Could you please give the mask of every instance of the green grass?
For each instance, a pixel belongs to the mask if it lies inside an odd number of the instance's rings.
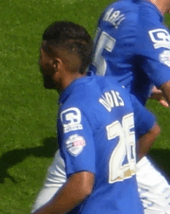
[[[0,124],[1,135],[0,146],[0,213],[5,214],[25,214],[30,212],[30,208],[42,184],[47,169],[57,148],[57,145],[55,137],[56,133],[56,124],[57,102],[58,96],[56,92],[45,90],[42,86],[42,82],[37,63],[39,54],[39,48],[41,41],[41,36],[44,29],[52,22],[58,20],[69,20],[84,25],[93,37],[96,24],[99,16],[103,9],[112,1],[108,0],[103,1],[93,0],[33,0],[6,0],[0,2],[0,18],[1,22],[0,33],[1,37],[0,42],[0,78],[1,82],[0,87],[0,101],[1,105],[0,112],[1,117]],[[155,156],[163,157],[168,161],[168,153],[170,148],[169,137],[169,120],[170,114],[169,109],[165,109],[155,102],[149,102],[148,106],[157,116],[162,129],[162,134],[156,142],[151,153]],[[164,158],[158,158],[158,162]],[[170,19],[166,18],[167,24]]]

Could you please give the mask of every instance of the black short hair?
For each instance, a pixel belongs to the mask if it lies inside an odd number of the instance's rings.
[[[92,60],[92,55],[93,41],[91,37],[87,31],[83,26],[67,21],[56,21],[46,28],[43,34],[42,39],[46,42],[46,46],[50,46],[56,48],[54,47],[62,46],[68,49],[68,50],[76,52],[80,58],[81,62],[81,66],[79,71],[80,73],[84,73],[87,67],[91,64]]]

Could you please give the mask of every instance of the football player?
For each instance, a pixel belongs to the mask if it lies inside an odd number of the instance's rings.
[[[60,21],[54,23],[47,28],[43,35],[40,58],[40,66],[44,82],[44,87],[50,89],[56,89],[60,95],[59,101],[60,103],[57,126],[58,130],[58,140],[60,153],[66,173],[67,179],[66,183],[57,191],[54,183],[54,192],[46,194],[43,205],[33,213],[35,214],[60,213],[105,214],[121,213],[128,214],[143,214],[143,207],[138,194],[136,179],[136,138],[135,133],[137,133],[139,138],[137,149],[139,158],[143,157],[149,149],[158,134],[160,130],[152,114],[145,109],[134,96],[130,96],[128,92],[119,84],[112,79],[111,81],[106,77],[97,76],[90,72],[86,74],[86,70],[91,61],[92,44],[92,40],[84,28],[71,22],[64,22]],[[58,166],[56,164],[58,152],[50,171],[56,175]],[[51,176],[53,181],[55,176]]]
[[[170,105],[170,35],[167,26],[164,25],[163,20],[163,15],[169,11],[170,5],[170,0],[120,0],[107,7],[99,19],[95,43],[93,64],[90,68],[95,74],[109,77],[112,76],[131,93],[144,105],[150,96],[159,100],[160,100],[161,104],[167,107]],[[161,214],[170,213],[170,186],[166,180],[152,164],[148,158],[144,157],[138,164],[137,177],[141,199],[145,208],[145,213]],[[166,98],[167,102],[162,98],[162,94]],[[162,90],[163,94],[158,90],[158,88]]]

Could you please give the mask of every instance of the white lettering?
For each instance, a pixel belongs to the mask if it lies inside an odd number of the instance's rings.
[[[107,11],[103,19],[105,21],[106,21],[110,22],[115,28],[119,28],[118,27],[125,18],[124,14],[121,14],[121,11],[117,10],[118,11],[114,11],[114,8],[112,8],[108,10],[108,13]]]
[[[119,93],[119,92],[111,90],[110,92],[106,92],[102,97],[102,98],[99,99],[99,101],[110,113],[112,109],[112,108],[122,106],[124,106],[124,102]]]
[[[122,98],[120,96],[119,92],[116,92],[116,94],[119,100],[119,104],[120,106],[124,106],[124,102]]]
[[[156,49],[163,48],[161,47],[165,48],[170,49],[170,36],[167,30],[163,29],[153,29],[155,30],[151,30],[148,32],[151,40],[153,43],[154,48]]]
[[[99,101],[109,112],[111,112],[112,109],[108,103],[105,97],[102,98],[104,99],[100,98]]]
[[[112,89],[111,92],[115,102],[115,105],[116,107],[119,106],[119,103],[116,95],[114,91]]]

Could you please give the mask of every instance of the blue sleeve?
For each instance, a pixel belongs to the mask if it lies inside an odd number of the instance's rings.
[[[69,176],[74,173],[82,171],[89,171],[95,174],[95,151],[94,146],[93,135],[91,127],[86,116],[81,112],[79,108],[73,107],[74,108],[70,108],[63,110],[60,114],[60,116],[58,124],[58,137],[61,154],[65,162],[66,168],[66,172],[67,176]]]
[[[137,100],[135,96],[131,95],[130,94],[131,98],[132,104],[134,112],[135,128],[136,135],[137,139],[142,135],[146,134],[148,131],[152,129],[155,123],[155,119],[154,115],[150,112]]]
[[[153,17],[154,18],[150,20],[143,18],[137,23],[139,23],[137,31],[137,37],[135,45],[135,49],[134,49],[136,57],[135,62],[137,62],[139,66],[141,66],[142,70],[148,75],[151,80],[158,88],[164,83],[170,80],[170,35],[167,28],[163,24]]]

